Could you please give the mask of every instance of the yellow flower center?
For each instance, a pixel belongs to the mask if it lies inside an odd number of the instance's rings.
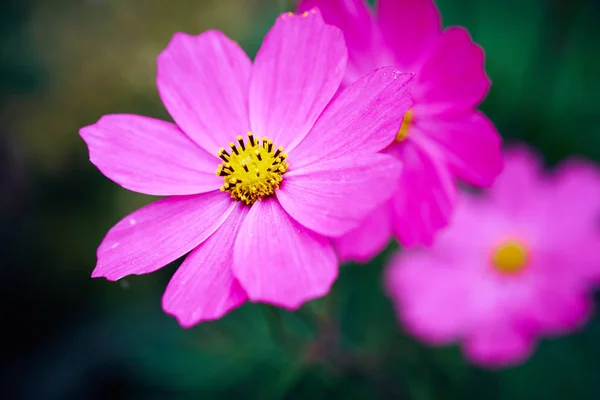
[[[261,198],[273,194],[279,187],[283,179],[283,175],[289,166],[285,160],[287,156],[282,147],[275,148],[272,141],[265,137],[261,141],[254,139],[252,132],[248,132],[248,139],[246,143],[241,135],[237,137],[238,145],[232,142],[229,144],[230,154],[223,148],[219,149],[217,156],[223,160],[216,171],[217,175],[223,177],[224,184],[219,190],[229,192],[232,198],[237,201],[242,201],[249,206]]]
[[[516,240],[507,240],[495,248],[492,255],[492,263],[495,269],[499,272],[506,275],[514,275],[520,273],[527,265],[529,257],[528,251],[524,244]]]
[[[412,112],[413,111],[409,109],[403,118],[402,123],[400,129],[397,134],[395,140],[397,142],[401,142],[405,140],[408,136],[409,134],[409,130],[412,124],[413,117]]]

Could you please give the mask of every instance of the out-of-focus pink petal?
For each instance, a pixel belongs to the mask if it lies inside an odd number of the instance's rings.
[[[323,296],[328,292],[338,273],[338,264],[336,255],[328,239],[307,229],[289,217],[274,198],[267,198],[253,205],[242,226],[235,244],[234,259],[234,273],[251,300],[268,303],[290,309],[296,309],[305,302]]]
[[[131,274],[143,274],[152,272],[175,260],[191,250],[208,238],[219,227],[232,211],[235,205],[230,198],[219,191],[190,196],[174,196],[157,201],[130,214],[114,226],[107,234],[100,245],[97,252],[98,261],[91,277],[103,277],[114,281]]]
[[[207,31],[197,36],[193,36],[183,33],[176,33],[165,50],[158,56],[157,85],[162,101],[175,121],[187,135],[211,154],[216,154],[220,147],[224,147],[238,136],[250,131],[248,112],[248,96],[251,68],[251,61],[242,49],[234,42],[219,31]]]
[[[266,136],[278,146],[282,146],[288,151],[304,138],[327,104],[338,89],[346,69],[347,53],[342,33],[339,29],[324,23],[320,14],[315,9],[305,15],[282,14],[266,36],[255,60],[250,86],[250,119],[253,132],[258,137]]]
[[[488,261],[491,253],[491,247],[512,236],[513,234],[522,237],[521,232],[514,232],[514,226],[501,212],[497,212],[492,205],[480,196],[463,194],[459,193],[448,226],[437,233],[435,237],[434,245],[426,250],[430,252],[444,252],[448,253],[461,252],[468,247],[468,256],[475,259]]]
[[[593,307],[592,301],[584,291],[567,290],[559,285],[552,285],[552,287],[546,289],[543,295],[538,298],[534,309],[529,309],[542,328],[542,332],[555,335],[569,333],[581,327],[589,320]]]
[[[482,366],[495,367],[502,367],[506,366],[517,365],[525,361],[533,352],[536,346],[535,338],[528,334],[501,322],[499,322],[482,329],[476,330],[472,334],[463,344],[463,350],[468,358],[473,362]]]
[[[392,238],[391,213],[391,204],[385,203],[379,207],[374,211],[355,229],[338,238],[333,238],[332,242],[341,261],[346,262],[353,261],[361,263],[367,263],[385,248]]]
[[[468,331],[470,318],[469,312],[471,286],[474,282],[473,275],[462,270],[461,265],[455,265],[443,255],[419,251],[406,254],[399,254],[394,257],[385,275],[387,292],[393,300],[399,318],[407,330],[421,339],[432,344],[444,344],[457,341]]]
[[[422,133],[435,142],[443,154],[452,172],[459,178],[473,185],[486,187],[491,185],[502,170],[503,160],[500,136],[492,122],[480,112],[470,112],[452,116],[440,116],[433,119],[424,118],[416,123],[413,129],[415,134]]]
[[[410,140],[392,146],[386,151],[403,161],[403,170],[396,187],[396,192],[392,199],[393,210],[393,227],[398,239],[404,246],[429,245],[433,242],[434,235],[441,228],[447,225],[449,219],[456,200],[456,187],[440,155],[432,148],[424,148],[422,143],[415,143]]]
[[[488,92],[491,83],[484,70],[484,52],[482,48],[473,42],[467,30],[458,26],[447,30],[439,37],[434,51],[424,64],[418,74],[413,95],[416,105],[414,109],[415,117],[427,114],[440,114],[444,112],[458,112],[470,110],[481,102]]]
[[[524,218],[531,219],[533,211],[540,212],[541,201],[546,193],[544,186],[542,163],[538,155],[528,148],[521,146],[514,146],[504,151],[504,167],[502,172],[495,181],[493,186],[488,190],[486,195],[493,201],[498,210],[502,210],[508,217],[517,220]]]
[[[393,182],[397,181],[403,165],[391,156],[377,153],[324,161],[286,173],[282,186],[276,193],[282,207],[297,221],[308,228],[326,236],[340,236],[356,227],[377,207],[390,198],[394,189]]]
[[[247,295],[233,275],[232,271],[234,242],[248,210],[242,203],[237,203],[233,211],[226,221],[205,241],[192,251],[173,276],[165,292],[162,300],[163,308],[166,312],[176,317],[182,327],[190,327],[202,321],[218,319],[247,300]]]
[[[554,190],[548,197],[553,213],[553,222],[557,228],[557,233],[563,233],[567,231],[573,233],[586,233],[593,232],[600,235],[600,168],[591,162],[579,159],[570,159],[560,164],[553,176]]]
[[[600,281],[600,262],[597,254],[600,243],[600,169],[594,164],[586,160],[572,158],[561,163],[552,175],[548,174],[544,176],[547,190],[538,194],[531,203],[531,208],[546,210],[544,216],[546,223],[539,223],[537,227],[540,236],[544,241],[545,247],[553,252],[551,265],[557,267],[551,272],[555,274],[565,274],[565,278],[577,276],[588,286],[595,287]],[[565,268],[564,265],[572,265],[574,268]]]
[[[600,285],[600,260],[598,256],[598,249],[600,249],[600,232],[585,234],[573,234],[568,230],[563,232],[569,232],[569,235],[563,235],[562,242],[558,237],[558,233],[553,233],[560,228],[560,223],[553,231],[552,237],[553,242],[548,243],[561,251],[564,262],[561,266],[555,266],[558,268],[562,268],[565,273],[569,272],[573,275],[577,275],[586,284],[588,288],[597,289]],[[577,271],[562,267],[562,265],[577,265]]]
[[[393,141],[401,125],[405,114],[412,105],[410,90],[415,75],[399,73],[394,67],[384,67],[370,73],[342,91],[332,100],[309,133],[297,147],[288,151],[293,168],[299,168],[321,160],[341,157],[355,153],[363,154],[382,150]]]
[[[366,1],[362,0],[301,0],[298,8],[300,12],[308,11],[314,7],[318,7],[326,23],[342,29],[348,49],[349,63],[344,83],[349,84],[371,71],[381,66],[393,64],[386,48],[382,37]]]
[[[571,332],[581,327],[588,319],[592,310],[592,303],[589,293],[592,285],[590,281],[591,275],[586,265],[581,265],[586,256],[580,256],[576,251],[591,252],[596,252],[589,248],[578,248],[576,244],[573,250],[569,246],[572,242],[568,239],[572,232],[566,231],[562,233],[568,243],[562,244],[556,244],[549,242],[542,236],[538,237],[537,243],[531,249],[531,261],[528,266],[529,281],[524,273],[519,277],[521,281],[526,281],[530,289],[531,294],[528,301],[522,301],[517,310],[535,326],[535,330],[545,334],[557,335]],[[511,294],[511,298],[516,297]],[[597,260],[596,265],[600,264]]]
[[[377,5],[379,26],[386,44],[393,50],[397,65],[408,71],[416,71],[424,56],[428,55],[441,32],[441,16],[433,0],[378,0]]]
[[[88,145],[91,161],[106,176],[127,189],[151,195],[180,195],[201,193],[218,189],[221,180],[214,174],[219,161],[215,156],[211,156],[193,142],[173,123],[135,115],[106,115],[95,124],[82,128],[79,133]]]

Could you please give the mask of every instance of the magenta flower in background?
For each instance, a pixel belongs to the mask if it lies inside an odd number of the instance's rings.
[[[401,124],[394,142],[383,152],[403,161],[403,172],[400,179],[393,182],[395,194],[385,206],[379,208],[357,229],[335,242],[340,257],[344,260],[367,261],[384,248],[394,234],[403,245],[410,246],[432,243],[435,232],[446,225],[453,209],[456,195],[455,177],[475,186],[490,186],[502,168],[501,139],[492,123],[476,108],[489,91],[490,81],[484,71],[484,51],[472,41],[466,29],[456,26],[442,31],[440,15],[432,0],[378,0],[376,13],[372,12],[364,0],[302,0],[299,7],[303,10],[312,7],[319,7],[326,22],[340,27],[344,33],[349,52],[349,63],[344,84],[349,84],[375,68],[385,65],[396,65],[401,71],[417,73],[412,92],[414,105]]]
[[[493,366],[513,364],[523,361],[533,352],[537,337],[561,334],[574,330],[586,322],[592,306],[590,292],[600,276],[600,259],[597,252],[600,244],[600,171],[586,162],[573,160],[563,163],[553,175],[545,175],[537,158],[523,147],[506,152],[506,168],[490,191],[481,196],[461,195],[454,218],[449,227],[440,233],[432,247],[426,250],[410,250],[395,256],[385,276],[388,292],[395,304],[398,316],[408,331],[430,344],[461,343],[466,356],[475,363]]]
[[[182,326],[189,327],[201,321],[216,319],[248,300],[269,303],[292,310],[304,302],[326,294],[337,275],[338,261],[328,236],[341,235],[354,227],[393,193],[388,181],[397,179],[401,164],[392,157],[378,152],[392,141],[404,114],[411,105],[409,86],[414,77],[389,67],[374,71],[339,93],[338,88],[346,71],[347,53],[341,30],[325,24],[316,10],[300,15],[282,14],[265,39],[253,63],[238,45],[218,31],[209,31],[195,37],[178,32],[158,58],[157,86],[162,100],[176,124],[135,115],[108,115],[79,132],[89,147],[90,159],[106,176],[127,189],[152,195],[169,196],[128,215],[110,230],[97,250],[98,262],[91,276],[117,280],[129,274],[145,274],[156,270],[191,251],[170,282],[163,297],[163,309],[176,317]]]

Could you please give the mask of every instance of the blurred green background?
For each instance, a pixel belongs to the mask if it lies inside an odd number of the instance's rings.
[[[220,320],[185,330],[160,310],[160,296],[178,262],[150,275],[129,277],[116,283],[90,278],[97,246],[108,229],[123,216],[153,199],[126,191],[102,176],[89,162],[86,148],[77,131],[107,113],[136,113],[168,119],[155,89],[155,59],[175,31],[198,33],[210,28],[222,30],[253,55],[277,14],[292,7],[291,1],[259,0],[5,0],[0,3],[0,244],[3,253],[0,280],[3,310],[3,399],[192,399],[205,398],[298,399],[344,398],[457,399],[600,399],[600,318],[593,319],[584,330],[568,337],[542,341],[536,354],[523,366],[497,371],[469,367],[456,347],[431,349],[403,334],[379,285],[385,254],[368,266],[344,265],[331,294],[291,313],[251,303]],[[600,161],[600,48],[600,2],[589,0],[439,0],[445,25],[464,24],[487,52],[487,70],[493,81],[492,91],[482,108],[495,122],[507,140],[523,140],[541,151],[550,165],[574,154]]]

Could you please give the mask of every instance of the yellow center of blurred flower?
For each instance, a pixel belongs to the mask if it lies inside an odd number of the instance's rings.
[[[516,240],[507,240],[495,248],[492,255],[492,263],[495,269],[502,274],[511,275],[517,274],[524,270],[528,262],[528,251],[523,243]]]
[[[405,140],[408,136],[409,134],[409,130],[411,126],[413,117],[412,112],[413,111],[409,109],[406,113],[403,119],[400,129],[397,134],[395,140],[397,142],[401,142]]]
[[[229,143],[230,153],[221,147],[218,152],[217,156],[223,160],[216,171],[217,175],[223,177],[224,184],[219,190],[229,192],[232,198],[237,201],[242,201],[249,206],[262,197],[273,194],[279,187],[283,179],[282,175],[286,172],[289,165],[285,160],[287,156],[282,147],[275,148],[272,141],[265,137],[261,141],[254,138],[252,132],[248,132],[248,139],[246,143],[241,135],[237,137],[238,145],[233,142]]]

